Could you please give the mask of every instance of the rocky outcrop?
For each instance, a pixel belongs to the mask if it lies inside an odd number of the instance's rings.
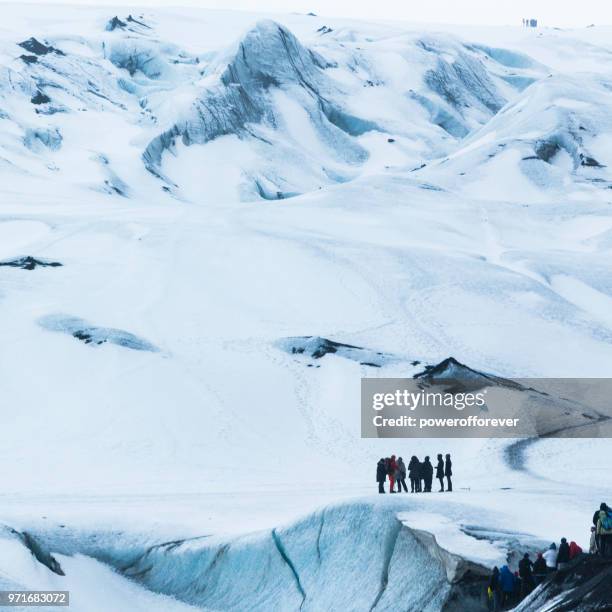
[[[612,609],[612,559],[605,559],[592,555],[581,555],[566,567],[555,572],[516,608],[516,612],[537,612],[543,610],[550,612],[592,612]]]
[[[7,267],[12,267],[19,268],[30,271],[35,269],[38,267],[60,267],[64,265],[59,262],[40,259],[30,256],[26,256],[15,259],[0,261],[0,266]]]
[[[38,320],[41,327],[49,331],[66,333],[86,344],[94,346],[109,343],[133,350],[153,352],[160,350],[151,343],[127,331],[113,328],[95,326],[79,318],[65,315],[48,315]]]
[[[381,367],[389,363],[399,361],[398,358],[390,354],[361,347],[348,344],[342,343],[318,336],[303,336],[301,337],[290,337],[278,341],[276,346],[289,353],[295,355],[301,355],[305,357],[309,357],[314,360],[318,360],[327,355],[333,354],[359,363],[362,365],[374,367]]]

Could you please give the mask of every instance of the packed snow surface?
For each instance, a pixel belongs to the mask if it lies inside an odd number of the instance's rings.
[[[390,609],[404,597],[423,609],[424,594],[402,592],[401,567],[418,583],[418,570],[402,562],[417,547],[425,586],[448,585],[447,557],[426,555],[411,529],[434,534],[439,548],[487,567],[520,546],[532,550],[563,535],[586,546],[591,512],[611,494],[607,440],[544,440],[517,445],[507,440],[360,440],[360,377],[409,377],[452,356],[472,369],[503,377],[609,377],[612,363],[612,29],[599,27],[576,30],[431,26],[189,9],[125,9],[4,5],[0,42],[0,396],[3,419],[1,517],[8,527],[0,542],[0,570],[9,587],[71,589],[74,610],[236,609],[257,583],[258,566],[245,578],[244,591],[223,590],[228,574],[271,558],[264,596],[249,609],[345,609],[333,595],[348,585],[350,571],[366,576],[355,592],[353,609]],[[440,452],[453,454],[455,492],[374,499],[376,460],[389,454],[433,456]],[[192,593],[193,572],[227,545],[232,553],[219,562],[216,591]],[[64,570],[61,577],[33,557],[19,534],[32,532]],[[322,565],[313,545],[318,533],[333,542],[335,560]],[[341,539],[362,534],[365,550],[352,560]],[[335,532],[318,532],[318,516],[334,507]],[[326,582],[335,567],[349,563],[344,584]],[[385,528],[372,540],[377,518]]]

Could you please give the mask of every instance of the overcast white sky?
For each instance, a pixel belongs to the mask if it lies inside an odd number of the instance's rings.
[[[612,25],[612,0],[366,0],[130,0],[126,2],[115,0],[64,0],[60,3],[124,6],[192,6],[268,12],[314,12],[320,15],[362,18],[395,19],[447,23],[495,24],[520,24],[522,17],[535,17],[545,26],[584,26],[592,23]],[[46,4],[56,4],[58,0],[34,0]]]

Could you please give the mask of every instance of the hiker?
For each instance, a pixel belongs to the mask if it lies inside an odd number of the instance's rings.
[[[612,511],[606,504],[602,503],[600,509],[596,530],[598,539],[598,549],[602,557],[612,557]]]
[[[438,462],[436,468],[436,477],[440,483],[440,488],[439,492],[444,492],[444,462],[442,457],[442,453],[437,455]]]
[[[451,455],[446,453],[445,460],[446,460],[445,464],[444,473],[446,477],[447,481],[447,491],[452,492],[452,483],[451,479],[452,473],[452,468]]]
[[[600,512],[603,510],[607,512],[609,508],[605,502],[601,502],[599,509],[594,512],[592,523],[596,530],[595,536],[596,544],[596,549],[601,553],[600,539],[599,534],[597,529],[599,518]]]
[[[533,589],[535,585],[532,573],[533,563],[529,558],[529,554],[525,553],[519,564],[519,575],[521,579],[521,598],[525,598]]]
[[[610,511],[610,510],[606,503],[602,502],[600,505],[599,509],[594,512],[593,519],[592,521],[594,526],[597,527],[600,512],[603,510],[607,512]]]
[[[405,479],[406,477],[406,467],[402,458],[403,457],[399,457],[397,463],[396,479],[397,485],[398,493],[402,492],[402,485],[406,493],[408,490]]]
[[[574,541],[571,541],[569,545],[569,557],[570,561],[581,555],[583,551],[581,547]]]
[[[566,538],[562,538],[558,551],[557,556],[557,565],[559,569],[565,568],[569,562],[570,558],[570,553],[569,546],[567,542]]]
[[[425,485],[425,492],[431,492],[432,483],[433,479],[433,466],[430,462],[429,456],[426,456],[422,465],[423,471],[423,477]]]
[[[419,468],[420,462],[416,456],[412,456],[408,466],[408,472],[411,484],[411,493],[420,492],[420,485]]]
[[[500,571],[499,578],[499,582],[501,593],[501,604],[500,606],[502,609],[510,604],[512,600],[512,596],[515,588],[515,577],[510,570],[507,565],[503,565]]]
[[[500,583],[500,574],[499,570],[497,566],[495,566],[491,575],[488,588],[488,596],[490,604],[489,606],[494,612],[498,612],[500,609],[501,590]]]
[[[379,490],[379,494],[385,494],[384,485],[386,478],[387,471],[386,466],[386,462],[384,458],[381,458],[377,464],[376,479],[378,483]]]
[[[548,572],[555,571],[557,566],[557,551],[555,543],[551,543],[549,549],[543,554],[546,564]]]
[[[533,572],[534,582],[536,586],[540,584],[545,578],[547,571],[547,567],[545,559],[543,557],[542,553],[538,553],[537,558],[533,566]]]
[[[598,551],[597,544],[596,527],[592,526],[591,527],[590,529],[591,531],[589,547],[589,554],[597,554]]]
[[[424,462],[419,462],[419,466],[418,470],[419,476],[419,486],[420,492],[425,492],[426,490],[425,468]]]
[[[514,585],[512,601],[512,605],[513,607],[519,604],[521,600],[521,594],[523,590],[523,579],[519,577],[519,572],[515,570],[514,575]]]
[[[388,466],[388,471],[387,473],[389,477],[390,485],[390,493],[395,493],[394,487],[395,483],[395,473],[397,469],[397,464],[396,459],[394,454],[390,458]]]

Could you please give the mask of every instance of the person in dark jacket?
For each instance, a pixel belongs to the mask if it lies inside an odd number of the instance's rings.
[[[378,483],[379,489],[379,494],[385,494],[384,485],[386,478],[387,473],[386,464],[386,460],[382,457],[377,464],[376,479]]]
[[[390,493],[395,493],[394,487],[395,481],[395,473],[397,468],[397,464],[396,459],[394,454],[390,458],[388,465],[388,471],[387,473],[389,478],[390,484]]]
[[[424,493],[426,489],[425,484],[425,471],[424,462],[419,462],[418,468],[419,478],[419,491]]]
[[[537,558],[533,566],[533,570],[534,582],[536,586],[540,584],[545,578],[547,573],[547,569],[546,562],[541,552],[537,554]]]
[[[490,578],[489,585],[490,600],[492,604],[492,611],[497,612],[500,608],[501,593],[500,580],[500,574],[499,570],[497,566],[494,566],[492,574]]]
[[[569,545],[567,542],[566,538],[562,538],[560,545],[558,549],[557,560],[557,565],[558,569],[563,569],[569,562],[570,558],[570,554]]]
[[[405,481],[407,472],[405,464],[402,458],[403,457],[399,457],[397,461],[396,479],[398,492],[402,492],[402,485],[405,492],[409,492]]]
[[[521,599],[526,597],[533,589],[535,585],[532,572],[533,562],[529,558],[529,554],[525,553],[523,558],[519,563],[519,576],[521,579]]]
[[[433,467],[430,461],[429,456],[426,456],[422,465],[423,471],[423,476],[425,487],[425,492],[431,492],[431,488],[433,479]]]
[[[442,454],[438,454],[437,457],[438,461],[436,467],[436,479],[438,479],[440,483],[440,488],[439,492],[444,492],[444,460],[443,462]]]
[[[446,477],[447,481],[447,491],[452,492],[452,483],[451,479],[452,473],[452,468],[451,455],[446,453],[445,460],[445,466],[444,473]]]
[[[606,505],[605,509],[600,509],[596,532],[598,539],[597,547],[600,555],[605,558],[612,557],[612,526],[609,521],[612,517],[612,511]]]
[[[411,493],[420,492],[420,481],[419,468],[420,462],[416,456],[412,456],[408,466],[408,472],[411,484]]]
[[[521,595],[523,588],[523,581],[520,577],[518,571],[514,571],[514,587],[511,600],[511,606],[514,607],[520,603],[521,599]]]

